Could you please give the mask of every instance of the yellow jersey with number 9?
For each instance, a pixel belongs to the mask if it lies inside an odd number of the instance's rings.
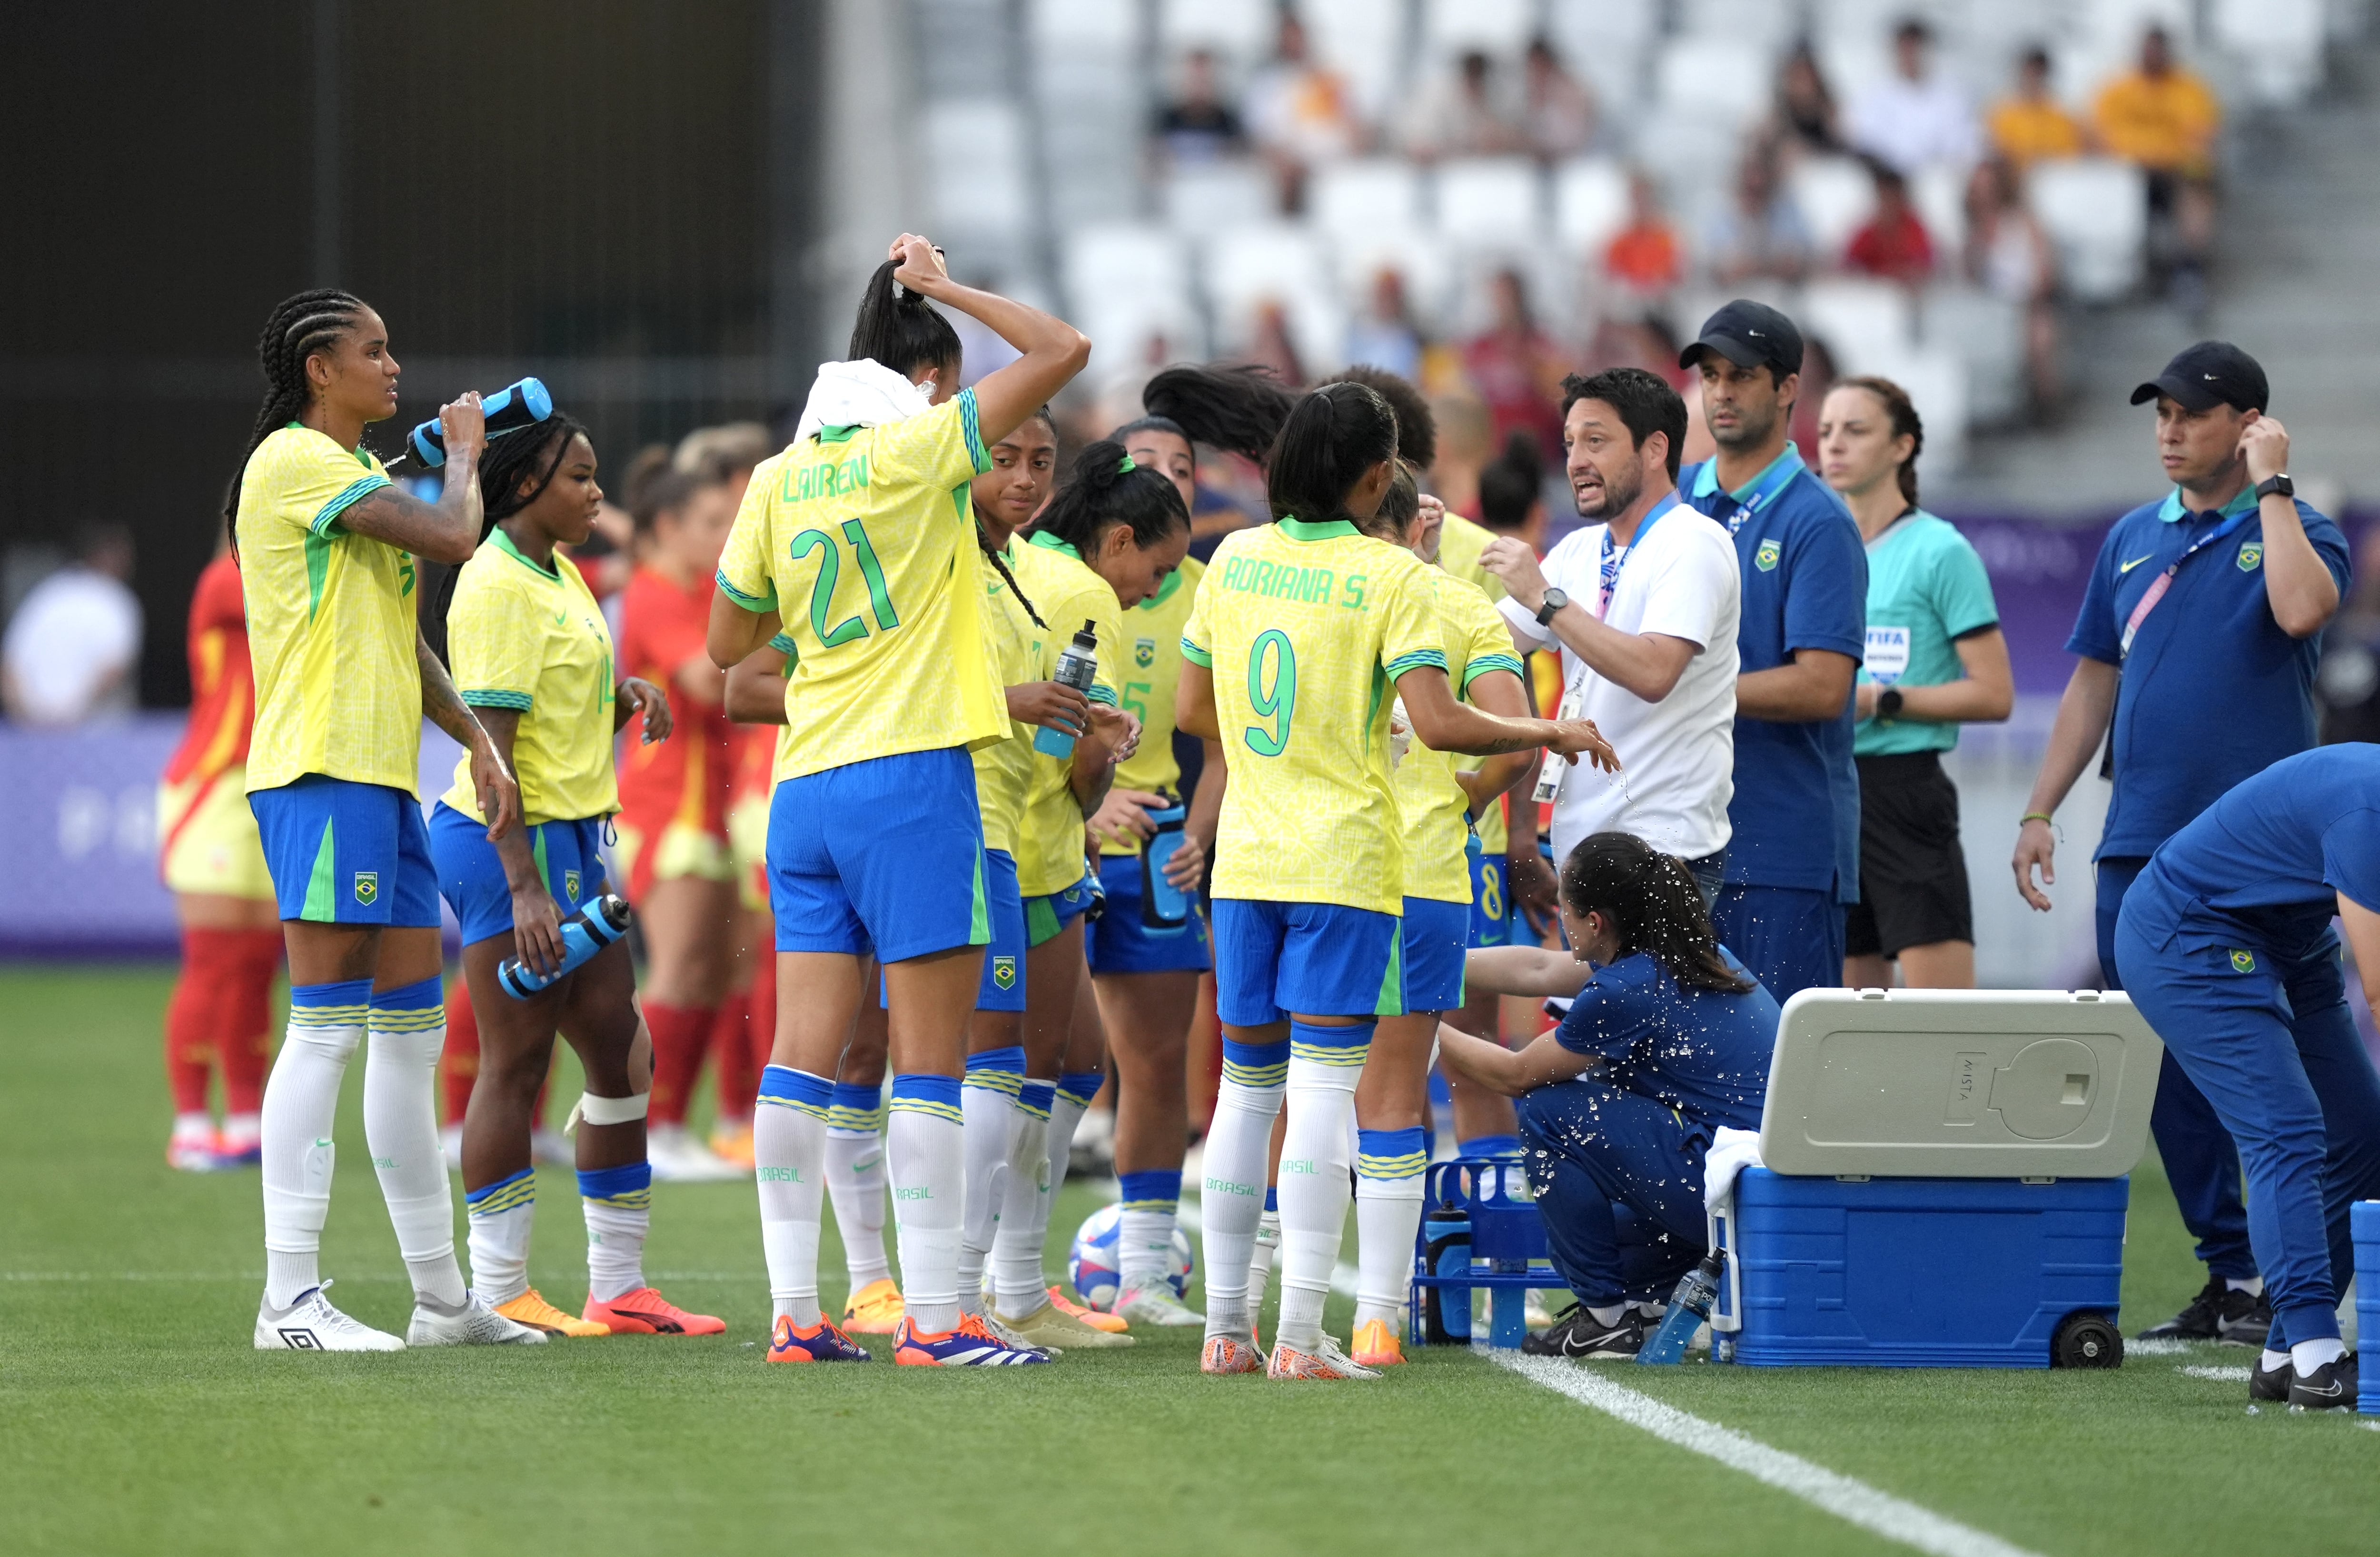
[[[966,391],[912,419],[869,427],[833,427],[795,444],[756,468],[718,567],[717,584],[737,605],[755,613],[776,611],[795,651],[785,695],[787,724],[773,777],[778,781],[898,753],[983,746],[1006,737],[1008,724],[981,623],[978,544],[967,484],[991,464],[979,434],[974,392]]]
[[[255,722],[246,773],[249,793],[285,785],[309,773],[418,792],[422,687],[416,651],[416,566],[412,555],[389,543],[344,530],[339,518],[354,504],[392,483],[370,451],[343,449],[326,434],[293,422],[265,437],[245,467],[235,524],[256,693]]]
[[[1115,772],[1114,786],[1153,793],[1175,791],[1183,775],[1173,748],[1176,694],[1183,663],[1180,641],[1207,565],[1187,557],[1155,594],[1123,614],[1123,651],[1117,671],[1121,706],[1141,719],[1144,726],[1139,747]],[[1105,839],[1101,844],[1102,855],[1137,855],[1137,845]]]
[[[1036,727],[1009,720],[1006,738],[974,749],[973,760],[986,848],[1015,854],[1035,755],[1031,744]],[[978,556],[983,589],[983,615],[987,654],[994,661],[1002,687],[1022,685],[1042,678],[1038,665],[1045,634],[1026,613],[1015,593],[978,546]],[[1022,547],[1013,540],[1001,558],[1014,573]],[[1002,717],[1006,721],[1004,696]]]
[[[1432,750],[1415,739],[1395,768],[1395,785],[1402,813],[1405,896],[1444,902],[1469,903],[1473,890],[1466,850],[1468,799],[1454,777],[1459,766],[1478,760]],[[1463,579],[1439,574],[1431,582],[1442,629],[1449,681],[1459,695],[1467,696],[1475,679],[1493,671],[1508,671],[1517,678],[1525,675],[1502,618],[1482,590]]]
[[[1111,587],[1069,546],[1048,535],[1036,535],[1015,547],[1013,560],[1019,585],[1048,628],[1036,634],[1038,658],[1031,679],[1053,679],[1060,657],[1086,621],[1092,621],[1098,644],[1096,675],[1087,695],[1091,701],[1116,708],[1119,648],[1124,639],[1122,607]],[[1016,851],[1020,894],[1027,898],[1062,892],[1082,881],[1086,873],[1086,817],[1071,787],[1071,759],[1060,760],[1029,748],[1037,731],[1026,730],[1030,770]]]
[[[1326,903],[1397,915],[1403,896],[1402,821],[1390,770],[1388,725],[1396,678],[1420,667],[1447,667],[1432,570],[1402,548],[1364,536],[1348,522],[1286,519],[1226,536],[1208,567],[1182,639],[1184,658],[1211,671],[1219,725],[1231,772],[1219,822],[1213,890],[1216,898]]]

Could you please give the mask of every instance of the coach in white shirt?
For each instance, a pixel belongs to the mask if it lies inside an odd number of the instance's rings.
[[[1674,482],[1687,424],[1686,407],[1670,383],[1641,369],[1622,368],[1563,381],[1566,468],[1580,516],[1595,522],[1567,537],[1540,563],[1523,541],[1500,536],[1487,545],[1481,561],[1509,591],[1500,606],[1523,653],[1559,643],[1566,694],[1612,743],[1623,767],[1618,775],[1564,766],[1552,817],[1552,849],[1558,862],[1584,837],[1602,831],[1625,831],[1690,864],[1707,901],[1718,890],[1730,829],[1741,578],[1735,549],[1723,527],[1679,501]],[[1516,901],[1542,907],[1554,887],[1525,825],[1507,867]]]

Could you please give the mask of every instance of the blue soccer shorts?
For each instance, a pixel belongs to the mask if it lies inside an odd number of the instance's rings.
[[[1257,1027],[1286,1019],[1291,1014],[1363,1017],[1402,1015],[1402,980],[1397,916],[1338,905],[1218,898],[1211,905],[1220,1020],[1238,1028]]]
[[[1027,947],[1026,917],[1014,857],[1005,850],[986,850],[985,894],[990,930],[976,1009],[993,1012],[1023,1012],[1026,1007],[1025,959]]]
[[[1105,912],[1087,931],[1088,967],[1095,975],[1173,971],[1203,972],[1211,966],[1206,927],[1195,906],[1180,927],[1155,929],[1143,923],[1142,858],[1136,854],[1103,856],[1100,877],[1107,902]]]
[[[966,751],[953,748],[875,758],[784,780],[775,785],[771,805],[766,861],[778,951],[876,955],[889,964],[990,941],[983,839],[974,771]]]
[[[436,928],[440,923],[438,882],[419,804],[410,793],[392,787],[308,774],[285,785],[252,792],[249,797],[273,885],[279,917],[285,920],[400,928]]]
[[[1472,928],[1472,905],[1406,896],[1399,934],[1402,968],[1402,1005],[1404,1013],[1451,1011],[1463,1006],[1466,951]]]
[[[496,846],[487,840],[485,825],[441,801],[434,807],[429,826],[431,855],[436,865],[439,889],[457,918],[464,946],[512,931],[514,925],[510,890]],[[528,843],[540,872],[565,919],[603,894],[606,884],[605,867],[599,852],[603,818],[550,821],[527,829]]]

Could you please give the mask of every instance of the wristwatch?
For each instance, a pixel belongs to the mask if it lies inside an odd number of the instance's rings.
[[[2294,498],[2294,480],[2286,473],[2278,473],[2257,484],[2253,490],[2255,497],[2260,501],[2268,495],[2277,495],[2287,498]]]
[[[1876,714],[1878,718],[1888,720],[1898,718],[1901,713],[1905,701],[1901,690],[1896,687],[1888,687],[1878,696],[1876,703]]]
[[[1548,625],[1555,614],[1571,602],[1567,593],[1559,588],[1549,587],[1545,592],[1542,604],[1536,613],[1535,619],[1541,626]]]

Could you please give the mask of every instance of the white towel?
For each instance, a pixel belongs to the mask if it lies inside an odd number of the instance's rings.
[[[795,442],[809,439],[825,427],[881,425],[919,415],[930,408],[929,391],[873,360],[864,359],[820,364],[799,421]]]
[[[1721,1244],[1721,1222],[1725,1222],[1725,1243],[1729,1247],[1726,1286],[1713,1310],[1711,1324],[1715,1332],[1731,1333],[1742,1330],[1739,1224],[1734,1213],[1732,1194],[1735,1181],[1744,1168],[1763,1165],[1758,1131],[1722,1127],[1716,1132],[1706,1156],[1705,1181],[1706,1213],[1706,1247]]]

